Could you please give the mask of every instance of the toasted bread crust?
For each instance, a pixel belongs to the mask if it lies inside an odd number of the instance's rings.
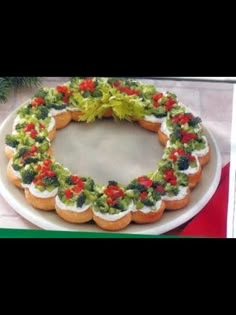
[[[129,225],[132,219],[132,216],[130,212],[120,219],[115,221],[108,221],[101,218],[97,216],[93,212],[93,219],[99,227],[103,229],[103,230],[112,231],[118,231],[123,229]]]
[[[67,111],[65,112],[63,112],[55,116],[54,117],[54,118],[56,122],[56,129],[61,129],[67,126],[71,121],[72,117],[71,112]]]
[[[40,210],[47,211],[51,211],[55,209],[55,197],[45,198],[39,198],[34,196],[30,193],[29,189],[25,189],[25,196],[27,201],[34,207]]]
[[[80,111],[71,111],[71,119],[74,121],[78,122],[79,120],[80,115],[81,117],[82,112]]]
[[[65,210],[61,209],[56,203],[55,207],[57,214],[63,219],[68,222],[73,223],[85,223],[91,221],[93,218],[93,213],[91,208],[89,208],[86,210],[82,212],[78,212]]]
[[[192,189],[196,186],[201,179],[202,171],[202,170],[201,166],[200,166],[197,172],[193,174],[188,174],[189,184],[189,188]]]
[[[171,210],[178,210],[184,208],[189,203],[190,199],[190,191],[189,188],[185,197],[179,200],[165,200],[164,198],[165,206],[166,204],[166,209]]]
[[[157,122],[153,123],[155,122],[151,122],[143,120],[139,120],[138,122],[140,126],[146,129],[154,132],[158,132],[159,128],[160,130],[161,124],[162,123]]]
[[[22,188],[22,185],[20,179],[17,177],[15,175],[12,168],[12,161],[11,159],[8,163],[7,168],[7,176],[10,182],[16,186],[16,187],[21,188]]]
[[[203,166],[205,166],[210,160],[211,154],[210,147],[209,150],[207,154],[201,157],[198,157],[200,165]]]
[[[143,224],[152,223],[156,222],[161,219],[162,216],[166,207],[164,201],[162,201],[160,207],[157,211],[152,211],[148,213],[144,213],[140,211],[138,211],[132,212],[132,221],[139,224]]]
[[[47,136],[50,141],[51,141],[55,138],[56,134],[56,123],[52,130],[48,133],[48,136]]]
[[[14,149],[11,147],[7,145],[5,145],[4,151],[6,156],[9,160],[13,158],[14,154]]]
[[[166,146],[167,142],[169,139],[169,138],[166,134],[161,131],[161,129],[159,129],[158,132],[158,138],[160,142],[163,146]]]

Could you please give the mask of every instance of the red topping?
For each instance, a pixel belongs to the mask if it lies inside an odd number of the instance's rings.
[[[163,186],[159,185],[156,187],[156,191],[161,192],[159,193],[164,193],[165,192],[165,188],[164,190]]]
[[[139,95],[140,93],[140,91],[135,89],[131,89],[130,87],[126,86],[122,87],[118,87],[118,89],[119,91],[124,93],[130,96],[133,95]]]
[[[165,103],[166,111],[169,111],[173,108],[174,104],[178,103],[177,102],[177,101],[169,96],[168,97],[168,98],[166,102]]]
[[[30,132],[30,137],[34,139],[35,138],[37,137],[38,133],[35,129],[35,125],[32,123],[30,123],[26,125],[24,129],[25,132]]]
[[[163,97],[163,93],[158,93],[153,95],[152,94],[152,99],[155,101],[157,101]]]
[[[79,186],[74,186],[72,189],[72,191],[76,193],[80,193],[83,189],[83,187]]]
[[[37,152],[38,150],[39,149],[35,146],[32,146],[29,151],[32,155],[33,154]]]
[[[161,104],[159,104],[159,100],[163,97],[163,93],[158,93],[153,95],[152,96],[153,102],[153,106],[156,107],[157,107]]]
[[[165,170],[164,173],[164,179],[168,184],[169,182],[172,186],[176,186],[177,184],[177,178],[174,174],[174,170],[168,169],[170,170]]]
[[[104,192],[107,196],[113,198],[111,199],[115,199],[121,197],[125,196],[123,191],[120,187],[113,185],[109,185],[104,191]]]
[[[78,176],[74,175],[72,175],[71,178],[72,181],[76,186],[73,187],[72,190],[77,193],[81,192],[83,189],[85,184]]]
[[[35,129],[31,131],[30,136],[31,138],[35,139],[37,137],[38,133]]]
[[[76,184],[82,180],[78,177],[79,176],[73,175],[71,176],[71,180],[72,180],[74,184]]]
[[[182,114],[175,115],[172,119],[172,122],[175,123],[182,125],[186,124],[187,123],[192,120],[193,116],[191,113],[187,114],[182,113]]]
[[[62,100],[65,104],[68,104],[69,100],[69,98],[72,94],[72,92],[69,92],[69,90],[67,86],[57,86],[56,88],[57,92],[62,94],[63,95]]]
[[[116,81],[112,83],[112,86],[117,88],[121,86],[121,82],[117,81]]]
[[[44,160],[43,164],[46,166],[48,166],[53,163],[52,162],[50,159],[46,159],[47,160]]]
[[[25,132],[28,132],[34,129],[35,129],[35,127],[34,123],[30,123],[26,125],[24,129]]]
[[[93,79],[87,79],[83,81],[79,84],[79,90],[81,91],[85,91],[94,92],[95,88],[95,83],[91,80]]]
[[[46,173],[46,176],[51,177],[52,177],[56,176],[55,172],[50,170],[49,169]]]
[[[73,197],[73,193],[70,189],[66,189],[64,192],[65,195],[67,199],[71,199]]]
[[[146,177],[140,177],[137,179],[139,183],[140,183],[144,186],[147,187],[151,187],[153,183],[153,182],[150,178]]]
[[[112,199],[113,198],[108,198],[107,200],[107,204],[113,206],[111,205],[116,205],[117,203],[117,201]]]
[[[68,93],[68,87],[66,86],[57,86],[56,89],[58,93],[60,93],[64,94]]]
[[[41,105],[45,104],[45,102],[43,98],[39,97],[40,98],[36,98],[31,102],[31,106],[34,107],[38,107],[36,106]]]
[[[181,143],[182,141],[183,145],[184,143],[188,143],[188,142],[197,138],[197,135],[194,133],[189,133],[184,130],[181,130],[180,133],[182,137]]]
[[[140,193],[139,197],[141,197],[139,198],[143,200],[147,198],[148,194],[147,192],[143,192],[141,193]]]

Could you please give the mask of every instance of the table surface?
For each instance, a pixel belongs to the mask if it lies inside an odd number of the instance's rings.
[[[153,84],[165,91],[166,90],[176,93],[180,101],[190,107],[197,115],[201,117],[204,124],[213,134],[217,142],[222,158],[222,167],[230,161],[230,148],[231,126],[232,114],[233,92],[233,83],[213,82],[206,82],[178,80],[163,80],[159,79],[155,80],[149,79],[140,79],[138,80]],[[27,229],[39,229],[16,213],[8,204],[0,194],[0,228]],[[14,109],[18,107],[33,95],[37,88],[17,88],[12,91],[7,103],[0,104],[0,125],[4,120]],[[43,79],[42,86],[47,86],[54,87],[70,79],[67,77],[48,77]]]

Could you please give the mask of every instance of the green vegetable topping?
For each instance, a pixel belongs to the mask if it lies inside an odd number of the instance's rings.
[[[13,148],[16,148],[18,146],[19,142],[19,140],[17,140],[17,136],[13,135],[7,135],[5,138],[5,144]]]

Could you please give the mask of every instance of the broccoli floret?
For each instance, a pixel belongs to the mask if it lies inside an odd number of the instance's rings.
[[[48,117],[49,112],[48,108],[44,106],[41,106],[37,109],[39,109],[39,111],[36,115],[36,118],[40,120],[41,118],[42,120]]]
[[[61,105],[57,104],[50,104],[48,105],[47,106],[48,109],[62,110],[66,108],[68,106],[64,104]]]
[[[24,128],[26,124],[24,123],[20,123],[22,124],[18,123],[15,127],[16,130],[18,131]]]
[[[127,186],[127,188],[125,189],[130,190],[128,189],[134,190],[138,190],[136,191],[142,192],[146,191],[146,187],[144,186],[140,183],[136,181],[131,183]]]
[[[29,164],[34,163],[34,164],[38,162],[40,160],[38,158],[30,157],[26,158],[24,161],[24,165],[25,165]]]
[[[171,140],[174,141],[181,140],[182,138],[181,134],[179,130],[175,130],[172,134],[171,136]]]
[[[113,205],[113,207],[118,209],[122,211],[125,211],[126,209],[124,202],[120,201],[118,201],[117,205]]]
[[[91,93],[88,91],[86,91],[81,95],[85,98],[87,98],[91,96]]]
[[[13,148],[16,148],[18,146],[19,142],[16,138],[16,136],[12,135],[7,135],[5,138],[5,144]]]
[[[22,116],[30,115],[31,113],[31,107],[32,106],[28,105],[22,108],[17,112],[20,114],[22,114]]]
[[[195,117],[193,118],[189,121],[189,125],[192,127],[194,127],[198,124],[202,122],[200,121],[202,121],[200,117]]]
[[[93,97],[102,97],[103,95],[103,93],[101,91],[97,90],[95,90],[92,94]]]
[[[79,207],[82,207],[86,200],[86,197],[84,193],[82,193],[78,196],[76,204],[78,208]]]
[[[155,203],[153,201],[146,199],[142,201],[144,205],[150,207],[155,205]]]
[[[70,176],[65,179],[65,183],[68,185],[74,185],[74,181],[73,183],[71,176]]]
[[[21,165],[15,164],[13,162],[12,167],[15,171],[21,171],[19,170],[23,167],[19,166]]]
[[[58,180],[56,176],[51,177],[47,176],[45,176],[42,181],[44,185],[45,184],[47,186],[52,185],[56,185],[58,184]]]
[[[36,172],[35,171],[31,169],[26,169],[28,170],[22,170],[21,174],[22,182],[25,184],[31,184],[36,175]]]
[[[41,143],[45,140],[45,137],[39,136],[38,135],[35,139],[36,142]]]

